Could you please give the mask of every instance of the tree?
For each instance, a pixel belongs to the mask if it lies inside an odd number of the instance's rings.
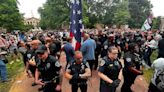
[[[113,24],[120,26],[123,25],[128,24],[129,18],[130,20],[130,15],[128,5],[128,1],[123,1],[125,2],[122,2],[119,4],[117,6],[114,12],[113,11],[113,16],[112,20]]]
[[[88,18],[92,21],[90,22],[94,21],[92,24],[94,23],[98,23],[106,25],[111,25],[115,24],[117,25],[128,24],[129,19],[130,17],[128,3],[129,5],[128,0],[121,0],[123,1],[117,0],[103,0],[99,1],[95,0],[91,0],[91,2],[89,8],[89,13],[90,17]]]
[[[1,0],[0,3],[0,27],[6,28],[8,31],[18,30],[22,30],[23,28],[23,17],[19,12],[19,10],[17,4],[18,3],[17,0]]]
[[[151,8],[152,8],[152,5],[151,5],[149,0],[129,0],[129,8],[131,19],[129,21],[129,26],[132,28],[141,28],[142,25],[147,17],[149,16]]]
[[[94,27],[95,24],[100,23],[98,24],[111,25],[115,24],[117,25],[121,25],[128,24],[133,28],[140,28],[145,20],[147,18],[152,7],[150,3],[150,1],[146,0],[82,0],[83,7],[82,11],[83,17],[83,23],[85,27],[90,28]],[[71,0],[47,0],[47,2],[41,7],[38,10],[41,16],[41,19],[40,24],[43,29],[54,29],[61,28],[63,24],[68,24],[69,26],[70,18],[70,12],[71,8],[70,3]]]
[[[156,18],[153,18],[152,29],[160,29],[161,21],[161,16],[160,16]]]
[[[70,12],[70,8],[69,1],[63,0],[47,0],[47,2],[42,6],[44,7],[40,7],[38,10],[41,16],[40,26],[45,29],[54,29],[61,28],[62,24],[67,22],[69,25]]]

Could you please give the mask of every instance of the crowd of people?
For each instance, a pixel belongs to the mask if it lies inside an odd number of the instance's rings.
[[[157,85],[161,82],[158,75],[163,73],[163,66],[156,68],[156,66],[162,65],[161,61],[163,61],[164,55],[163,46],[164,48],[164,33],[157,30],[155,31],[148,31],[144,32],[137,29],[129,29],[127,30],[115,29],[110,29],[96,31],[96,30],[89,31],[85,31],[83,37],[83,42],[81,43],[81,47],[77,52],[72,45],[73,38],[69,37],[69,31],[58,31],[28,32],[20,32],[1,34],[1,38],[4,46],[1,46],[0,61],[0,72],[2,82],[7,82],[7,77],[6,66],[4,62],[5,60],[2,58],[4,55],[3,51],[9,52],[15,54],[19,52],[22,54],[26,72],[27,72],[28,76],[34,78],[34,82],[31,86],[39,85],[43,86],[39,89],[45,92],[61,92],[61,86],[63,76],[68,79],[71,86],[72,92],[77,92],[79,86],[82,92],[87,92],[87,80],[92,77],[93,70],[99,71],[97,75],[100,77],[100,92],[115,92],[117,87],[119,86],[122,80],[124,80],[123,84],[121,88],[121,92],[132,92],[131,87],[135,80],[138,75],[143,75],[143,67],[148,70],[153,65],[156,71],[151,81],[149,88],[149,92],[164,92],[163,84]],[[62,67],[59,60],[61,51],[65,52],[66,58],[67,63],[64,71],[65,72],[61,71]],[[157,49],[158,53],[157,62],[153,63],[150,58],[152,53]],[[162,71],[159,74],[159,70]],[[158,76],[158,82],[156,80]]]

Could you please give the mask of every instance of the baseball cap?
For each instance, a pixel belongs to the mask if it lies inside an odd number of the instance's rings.
[[[47,47],[44,45],[40,45],[36,51],[37,54],[41,54],[47,51]]]

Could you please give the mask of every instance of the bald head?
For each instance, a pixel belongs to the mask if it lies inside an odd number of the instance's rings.
[[[79,64],[81,63],[83,59],[82,52],[80,51],[76,51],[75,54],[74,58],[75,58],[76,63]]]
[[[31,41],[31,44],[40,44],[42,42],[39,40],[35,40]]]

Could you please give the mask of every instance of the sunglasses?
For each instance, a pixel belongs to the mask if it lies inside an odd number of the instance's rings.
[[[38,55],[44,55],[44,53],[38,53]]]

